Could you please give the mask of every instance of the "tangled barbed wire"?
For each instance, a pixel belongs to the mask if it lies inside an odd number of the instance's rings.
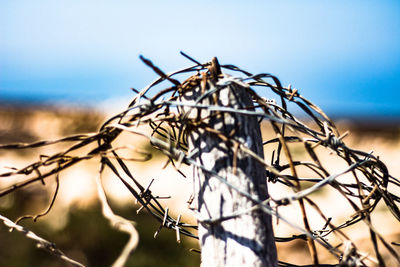
[[[216,60],[203,64],[182,53],[187,58],[195,65],[166,75],[149,60],[141,56],[142,61],[160,76],[140,92],[133,89],[137,94],[126,109],[107,120],[96,133],[74,135],[56,140],[0,145],[0,149],[26,149],[52,145],[58,143],[73,143],[67,149],[49,156],[42,156],[40,160],[22,168],[16,168],[4,173],[0,173],[0,177],[19,177],[23,175],[24,179],[0,189],[0,198],[34,183],[43,183],[49,176],[57,175],[64,170],[85,160],[96,159],[100,162],[99,175],[97,180],[99,196],[103,207],[103,213],[112,225],[130,234],[132,237],[114,266],[123,266],[130,253],[137,246],[137,231],[129,221],[114,214],[108,204],[101,182],[101,175],[106,167],[125,185],[136,200],[160,225],[155,237],[163,227],[176,230],[178,242],[181,234],[196,239],[197,225],[188,224],[181,220],[181,215],[175,220],[170,214],[169,209],[163,207],[162,200],[150,190],[150,186],[145,186],[138,181],[127,164],[131,160],[147,161],[152,156],[145,152],[140,152],[142,157],[133,159],[120,156],[119,149],[136,149],[130,145],[116,146],[116,142],[122,133],[129,133],[147,138],[151,145],[166,155],[169,163],[180,173],[182,164],[207,169],[194,161],[188,148],[187,131],[194,127],[201,127],[204,132],[211,132],[223,140],[228,140],[232,137],[216,132],[205,122],[188,116],[188,110],[181,107],[193,109],[242,114],[256,117],[260,124],[270,124],[274,137],[263,141],[263,145],[268,147],[271,158],[270,162],[260,158],[242,145],[238,148],[264,165],[269,184],[279,184],[291,189],[293,193],[277,198],[270,198],[266,201],[258,203],[251,209],[259,209],[285,222],[298,231],[300,234],[287,237],[275,237],[275,242],[290,242],[296,240],[308,240],[309,247],[314,263],[318,263],[315,241],[321,245],[337,259],[337,263],[342,266],[367,266],[366,260],[384,266],[380,243],[400,263],[400,257],[395,248],[397,243],[385,240],[371,220],[371,214],[382,200],[396,219],[400,221],[399,197],[392,193],[390,187],[400,187],[400,180],[390,175],[384,163],[375,155],[348,147],[343,140],[346,134],[340,134],[333,121],[320,109],[300,94],[298,90],[282,86],[278,78],[270,74],[260,74],[254,75],[233,65],[219,65]],[[235,82],[244,84],[252,98],[255,109],[240,108],[201,104],[201,99],[213,96],[219,88]],[[334,226],[331,218],[325,214],[319,204],[312,199],[312,195],[323,188],[336,191],[347,201],[354,211],[353,215]],[[372,246],[375,252],[375,257],[363,253],[342,229],[358,223],[363,223],[368,227]],[[320,149],[326,150],[344,161],[347,167],[334,173],[327,169],[319,156]],[[279,207],[298,204],[302,212],[304,226],[299,226],[279,212]],[[321,229],[311,229],[305,208],[306,204],[317,212],[326,225]],[[197,87],[204,88],[202,95],[193,103],[181,101],[182,94]],[[49,206],[45,213],[34,216],[24,216],[12,224],[6,217],[0,217],[8,227],[18,229],[18,222],[22,219],[31,218],[35,220],[49,212],[57,195],[57,189]],[[301,146],[307,154],[300,160],[294,158],[292,149],[294,145]],[[299,176],[299,168],[305,168],[315,174],[313,178]],[[261,97],[254,88],[265,89],[276,98]],[[218,79],[217,86],[208,90],[204,85],[208,80]],[[336,235],[338,242],[330,243],[326,238],[331,235]],[[140,130],[143,124],[152,128],[150,133]],[[193,74],[181,82],[176,76]],[[82,148],[91,148],[83,154],[76,155]],[[344,175],[352,175],[344,181],[337,179]],[[296,266],[288,263],[279,262],[280,266]],[[164,88],[156,92],[151,91],[156,87]],[[233,75],[219,73],[221,69]],[[295,112],[289,111],[290,107],[297,107]],[[242,215],[238,210],[232,217]],[[228,218],[215,218],[223,220]]]

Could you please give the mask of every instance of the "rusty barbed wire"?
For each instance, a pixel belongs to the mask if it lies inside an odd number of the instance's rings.
[[[0,149],[26,149],[62,143],[72,143],[68,149],[50,156],[43,157],[38,161],[19,169],[15,168],[0,174],[0,178],[25,175],[26,179],[0,189],[0,197],[36,182],[44,183],[45,179],[85,160],[97,159],[102,167],[100,173],[107,167],[126,186],[141,207],[152,215],[160,224],[155,236],[165,227],[176,231],[178,243],[181,235],[196,238],[197,225],[186,224],[180,214],[177,219],[171,217],[169,209],[163,207],[161,198],[153,194],[149,186],[143,186],[133,174],[127,164],[129,160],[147,161],[152,156],[144,152],[140,158],[127,158],[120,156],[119,151],[123,149],[136,149],[132,146],[119,147],[114,144],[122,133],[129,133],[147,138],[151,145],[165,154],[168,158],[167,164],[172,164],[179,173],[184,174],[180,169],[181,164],[194,166],[212,174],[223,183],[255,203],[249,210],[240,211],[225,217],[209,219],[197,217],[199,222],[206,223],[227,220],[258,209],[292,226],[300,234],[287,237],[276,237],[276,242],[290,242],[296,240],[308,240],[310,252],[316,264],[318,255],[314,243],[317,242],[333,255],[340,266],[367,266],[366,260],[384,266],[384,261],[379,244],[383,245],[394,259],[400,263],[400,257],[393,246],[398,243],[386,241],[371,221],[371,214],[382,200],[396,219],[400,221],[400,212],[398,205],[400,198],[390,191],[389,186],[400,187],[400,180],[390,175],[384,163],[372,153],[353,149],[347,146],[343,140],[347,133],[341,135],[332,120],[319,108],[300,94],[298,90],[290,87],[283,87],[278,78],[268,73],[254,75],[233,65],[216,66],[214,62],[200,63],[182,52],[194,65],[167,75],[146,58],[140,57],[144,63],[158,74],[159,78],[139,92],[133,89],[137,94],[126,109],[107,120],[96,133],[74,135],[57,140],[0,145]],[[281,198],[259,202],[246,192],[242,192],[217,174],[197,163],[191,158],[194,152],[188,152],[187,132],[194,127],[198,127],[224,141],[229,140],[235,148],[235,152],[242,151],[263,164],[267,173],[268,183],[281,185],[292,189],[293,193]],[[276,136],[263,142],[263,146],[272,146],[270,163],[259,157],[242,143],[209,127],[206,121],[187,116],[192,109],[200,113],[203,109],[220,113],[234,113],[257,117],[260,123],[269,125]],[[321,206],[312,199],[312,195],[323,188],[337,191],[349,204],[354,210],[354,214],[338,225],[333,225],[331,217],[325,215]],[[244,108],[236,109],[226,106],[208,105],[200,103],[202,99],[215,97],[218,89],[232,83],[237,83],[244,86],[252,97],[255,109]],[[342,229],[358,223],[363,223],[368,227],[372,246],[375,252],[375,258],[360,251]],[[325,167],[319,156],[319,148],[329,152],[342,160],[348,167],[332,173]],[[305,226],[298,225],[278,212],[279,207],[291,205],[299,202]],[[320,229],[311,229],[305,208],[306,204],[317,212],[326,225]],[[203,94],[193,103],[182,101],[181,96],[196,87],[201,87]],[[303,160],[296,160],[291,149],[293,145],[301,146],[306,153]],[[297,170],[301,167],[311,171],[316,177],[302,177]],[[93,144],[97,146],[77,157],[72,153]],[[260,96],[256,91],[263,89],[277,97],[268,99]],[[334,244],[328,242],[327,237],[333,234],[341,241]],[[353,179],[342,182],[337,178],[350,173]],[[151,133],[141,130],[142,124],[151,127]],[[169,84],[164,86],[162,90],[151,92],[154,87]],[[192,75],[181,82],[176,76]],[[217,85],[211,89],[206,86],[209,80]],[[289,263],[279,262],[279,266],[297,266]],[[288,110],[296,106],[296,113]],[[106,199],[101,202],[108,207]],[[54,204],[55,195],[49,208]]]

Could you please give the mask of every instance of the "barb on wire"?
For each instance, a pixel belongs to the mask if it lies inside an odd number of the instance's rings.
[[[105,121],[97,133],[75,135],[57,140],[29,143],[0,145],[0,149],[27,149],[59,143],[73,143],[65,150],[43,158],[23,168],[16,168],[4,173],[0,173],[0,177],[11,177],[23,175],[27,178],[0,189],[0,197],[35,183],[44,181],[50,176],[58,173],[85,160],[101,159],[101,170],[108,168],[128,189],[144,210],[151,214],[160,224],[155,236],[165,227],[176,231],[177,242],[181,242],[181,235],[196,238],[197,225],[186,224],[180,214],[176,220],[171,215],[171,210],[163,207],[161,198],[154,194],[135,177],[128,162],[132,160],[146,161],[152,157],[144,152],[141,157],[129,159],[119,155],[117,141],[123,132],[145,137],[151,145],[168,157],[167,164],[171,163],[177,171],[183,175],[180,165],[196,166],[209,173],[217,180],[254,202],[254,207],[219,218],[199,218],[200,223],[213,223],[240,216],[256,209],[269,214],[293,227],[300,233],[286,237],[276,237],[276,242],[290,242],[296,240],[308,240],[315,264],[318,260],[314,242],[318,243],[336,258],[339,264],[345,265],[366,266],[366,261],[383,263],[382,245],[392,257],[400,263],[400,258],[393,246],[398,246],[398,240],[386,241],[380,233],[378,227],[371,222],[370,215],[381,201],[399,221],[400,220],[399,197],[393,193],[392,188],[400,187],[400,180],[390,175],[385,164],[374,154],[348,147],[343,140],[347,133],[341,135],[332,120],[319,108],[290,86],[284,87],[274,75],[264,73],[255,75],[234,65],[219,65],[226,74],[211,68],[217,63],[201,63],[182,52],[183,56],[196,65],[167,74],[149,60],[141,56],[141,60],[160,77],[138,93],[126,109]],[[292,190],[293,194],[263,202],[258,201],[248,194],[240,190],[206,167],[195,162],[192,158],[196,151],[188,152],[187,132],[195,127],[219,139],[231,143],[235,154],[242,152],[262,163],[267,173],[269,183],[277,183]],[[273,138],[263,140],[263,145],[268,148],[270,159],[261,158],[251,151],[244,143],[230,135],[224,135],[208,125],[208,119],[199,119],[202,110],[212,111],[210,116],[226,113],[233,113],[255,117],[264,125],[269,125]],[[219,89],[233,83],[239,84],[251,94],[256,110],[204,104],[203,99],[217,97]],[[337,219],[334,225],[331,216],[325,216],[326,208],[313,198],[321,188],[338,192],[355,213],[343,220]],[[374,249],[375,257],[359,250],[356,245],[345,233],[343,229],[361,222],[370,230],[370,244]],[[280,206],[301,204],[303,227],[277,211]],[[114,221],[116,217],[109,206],[99,178],[97,178],[99,195],[103,208],[104,215],[114,225],[127,225],[125,220]],[[326,167],[327,163],[321,155],[325,150],[343,161],[348,166],[333,173]],[[121,256],[121,261],[114,266],[122,266],[137,243],[137,234],[133,225],[129,224],[130,230],[124,230],[132,236]],[[311,229],[307,215],[309,209],[315,210],[326,224],[321,229]],[[182,96],[195,88],[201,88],[202,95],[193,102],[182,101]],[[294,156],[293,147],[302,148],[305,156],[300,159]],[[155,86],[165,82],[169,85],[157,92],[152,92]],[[261,96],[264,92],[273,93],[277,99],[267,99]],[[78,149],[90,147],[89,152],[76,156]],[[336,243],[328,243],[327,236],[334,234]],[[188,74],[187,80],[178,80],[177,75]],[[296,266],[281,261],[279,266]],[[216,84],[211,89],[206,85],[211,82]],[[124,146],[123,149],[136,149],[131,146]],[[315,175],[309,177],[309,171]]]

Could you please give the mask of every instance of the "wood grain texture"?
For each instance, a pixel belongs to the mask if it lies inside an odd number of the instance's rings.
[[[193,173],[195,194],[197,198],[197,207],[199,214],[199,238],[202,254],[202,267],[215,266],[277,266],[275,241],[270,216],[258,210],[254,210],[242,215],[225,220],[217,219],[242,211],[248,210],[256,204],[236,190],[223,183],[210,173],[200,168],[194,167]],[[255,200],[262,201],[268,198],[268,194],[265,169],[262,165],[240,149],[239,144],[244,145],[263,158],[263,151],[260,127],[256,117],[218,111],[211,111],[206,109],[186,108],[188,118],[192,120],[193,126],[188,132],[189,150],[194,153],[192,158],[196,160],[198,164],[216,173],[236,188],[251,195]],[[216,91],[197,103],[205,105],[215,105],[240,109],[253,109],[253,104],[247,89],[247,85],[226,75],[219,74],[219,80],[208,79],[207,74],[203,72],[206,82],[184,93],[183,97],[185,101],[193,102],[206,92]],[[205,219],[216,220],[212,223],[201,223]],[[200,121],[201,125],[196,126]]]

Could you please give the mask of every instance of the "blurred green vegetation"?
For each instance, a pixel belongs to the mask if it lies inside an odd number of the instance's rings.
[[[34,222],[29,219],[19,223],[43,238],[56,244],[57,248],[61,249],[67,256],[88,266],[110,266],[122,250],[128,239],[128,235],[119,232],[111,228],[108,223],[103,217],[98,204],[88,209],[69,208],[68,222],[64,228],[59,230],[54,230],[45,223],[46,218]],[[159,225],[151,216],[143,212],[136,216],[136,208],[132,206],[118,209],[118,214],[134,221],[140,237],[138,248],[131,256],[126,266],[138,266],[142,267],[161,266],[200,266],[200,254],[188,251],[191,248],[198,248],[197,241],[183,237],[180,245],[176,241],[175,231],[163,229],[155,240],[153,236]],[[14,231],[10,233],[2,223],[0,229],[0,266],[14,267],[47,266],[70,266],[70,265],[41,249],[36,248],[35,242],[25,237],[22,233]],[[0,214],[14,220],[20,215],[21,210],[26,210],[26,206],[33,202],[23,191],[16,192],[14,207],[6,208],[0,208]]]

